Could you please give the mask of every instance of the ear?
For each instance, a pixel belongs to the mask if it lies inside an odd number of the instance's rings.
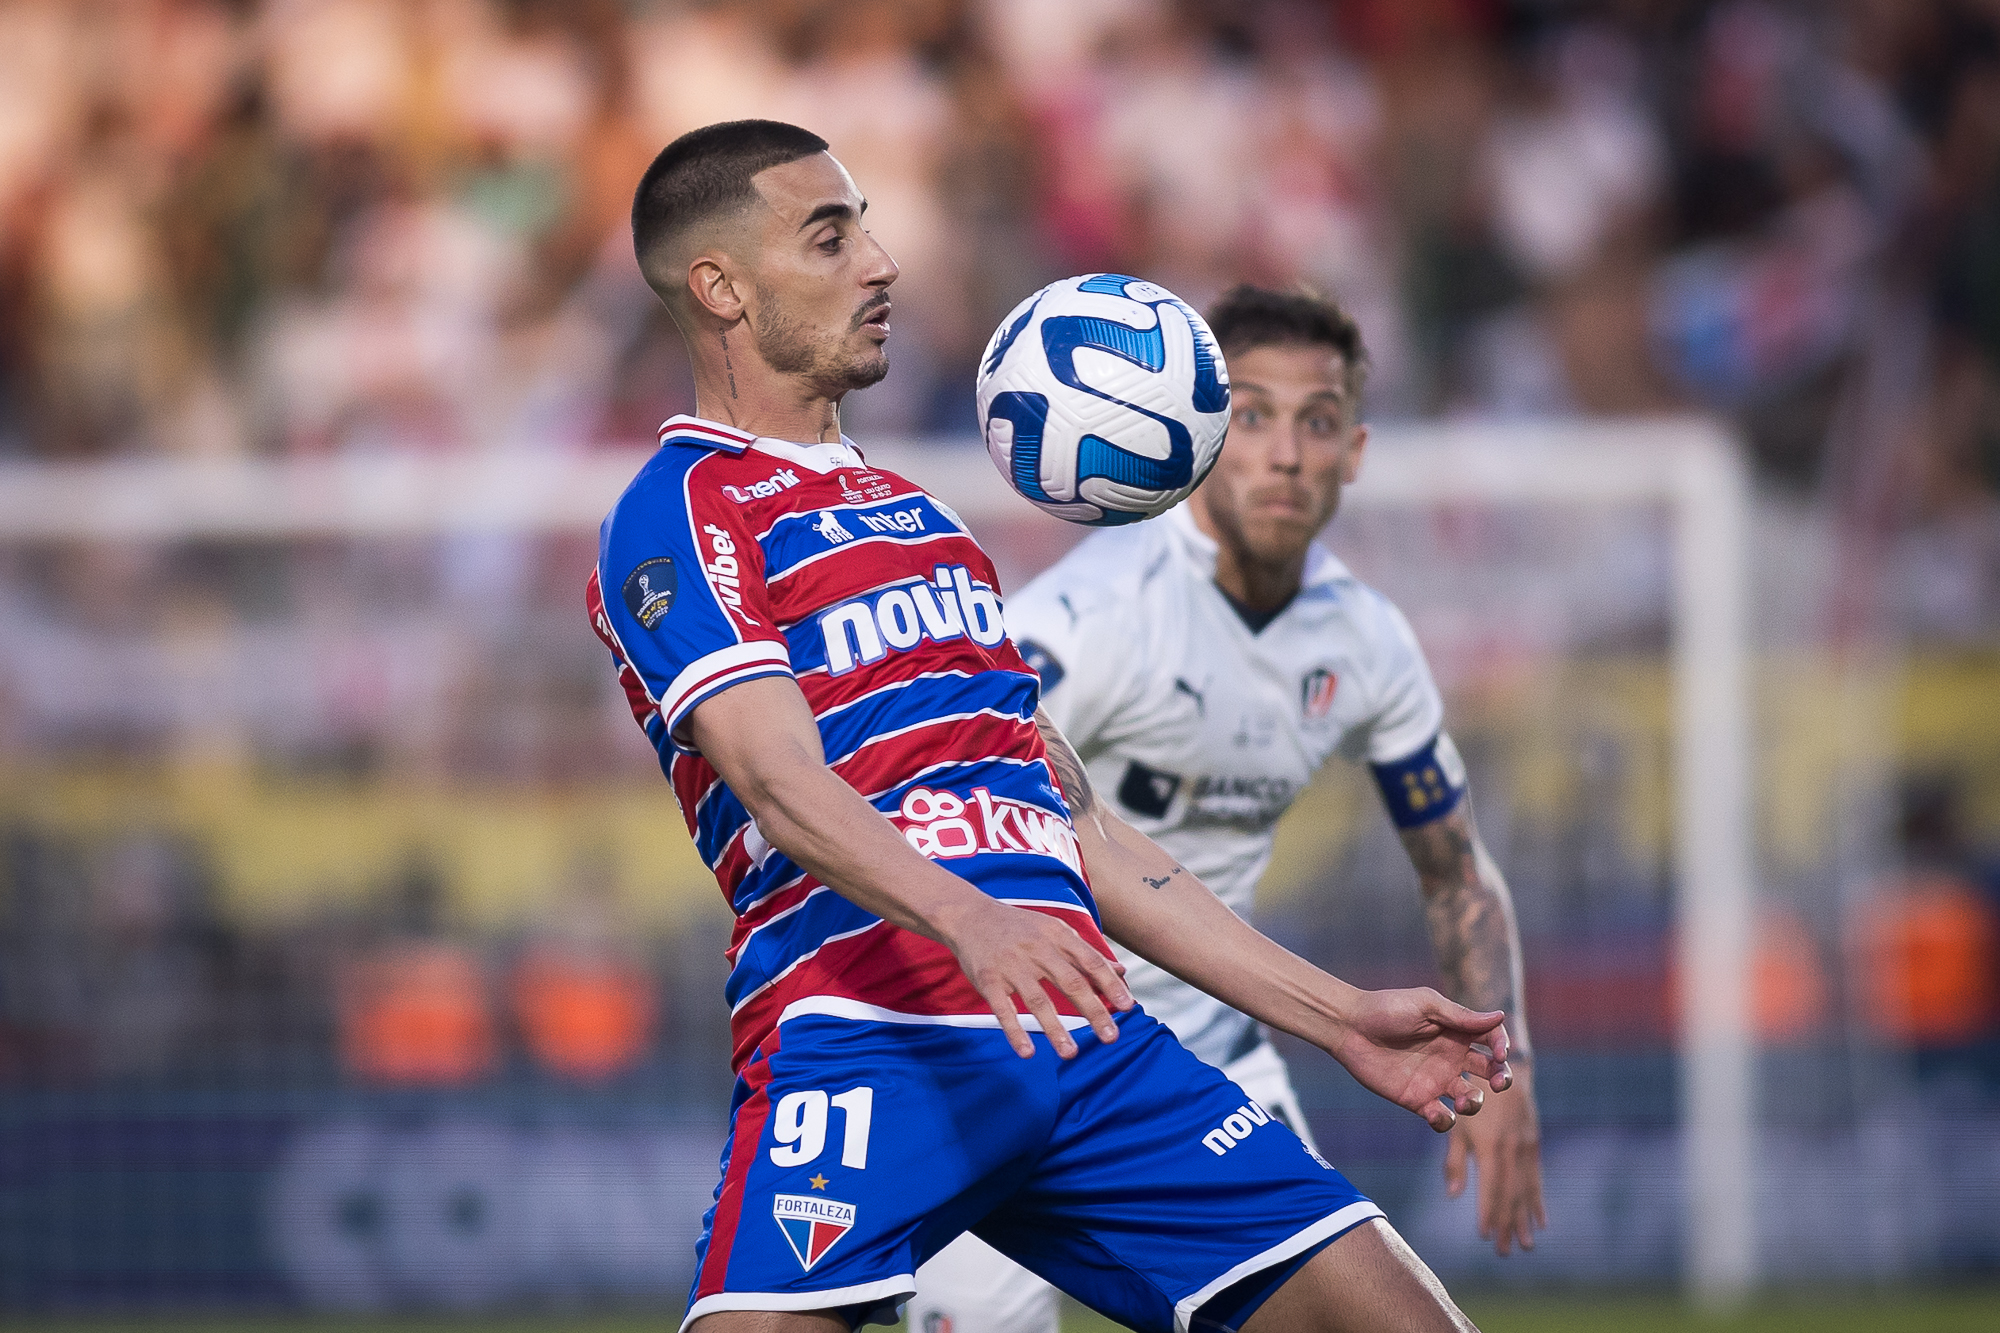
[[[703,251],[689,262],[686,279],[691,302],[698,313],[705,313],[727,324],[734,324],[742,318],[745,312],[744,284],[734,272],[735,265],[728,256],[715,251]]]
[[[1357,424],[1352,429],[1352,434],[1341,467],[1341,480],[1343,485],[1351,485],[1357,480],[1369,437],[1369,427],[1365,424]]]

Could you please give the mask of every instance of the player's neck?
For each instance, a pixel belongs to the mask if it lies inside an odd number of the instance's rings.
[[[1196,527],[1216,544],[1215,584],[1239,606],[1255,613],[1275,612],[1289,603],[1302,587],[1307,552],[1279,561],[1261,560],[1215,521],[1198,494],[1185,503]]]
[[[770,369],[749,345],[749,334],[729,335],[726,358],[719,345],[716,355],[695,359],[696,416],[752,434],[799,443],[836,442],[841,438],[838,398],[830,398],[800,382],[798,378]]]

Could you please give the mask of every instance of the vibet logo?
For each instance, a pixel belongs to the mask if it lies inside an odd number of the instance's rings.
[[[918,579],[835,606],[818,617],[825,645],[829,675],[838,676],[884,658],[889,650],[908,651],[926,638],[940,642],[967,636],[982,647],[995,647],[1006,637],[999,596],[987,585],[973,582],[966,567],[938,565],[931,581]]]

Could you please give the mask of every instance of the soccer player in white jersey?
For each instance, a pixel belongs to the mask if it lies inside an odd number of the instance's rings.
[[[1125,820],[1152,838],[1246,917],[1280,817],[1330,756],[1368,762],[1415,869],[1447,993],[1466,1005],[1510,1013],[1518,1093],[1454,1127],[1444,1170],[1451,1195],[1465,1188],[1468,1156],[1478,1163],[1479,1227],[1501,1254],[1532,1247],[1535,1226],[1545,1225],[1518,940],[1509,891],[1474,827],[1463,766],[1443,726],[1443,707],[1418,644],[1400,611],[1315,541],[1359,471],[1368,436],[1358,410],[1367,357],[1356,324],[1333,304],[1306,294],[1237,287],[1207,317],[1231,369],[1233,421],[1219,464],[1198,492],[1160,520],[1096,533],[1007,603],[1008,630],[1043,678],[1043,704]],[[1128,986],[1144,1008],[1272,1113],[1311,1140],[1283,1062],[1256,1021],[1121,949]],[[1055,1333],[1056,1295],[1049,1286],[968,1234],[924,1266],[910,1311],[912,1333]]]

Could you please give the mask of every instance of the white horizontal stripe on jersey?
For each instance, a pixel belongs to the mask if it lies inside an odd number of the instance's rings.
[[[892,1010],[845,997],[829,996],[809,996],[793,1002],[778,1017],[779,1026],[795,1017],[810,1015],[840,1017],[854,1020],[921,1025],[997,1029],[1001,1026],[999,1018],[991,1013],[938,1015],[909,1013]],[[1091,1020],[1078,1016],[1063,1016],[1061,1020],[1063,1028],[1073,1031],[1089,1027]],[[1040,1032],[1044,1030],[1037,1017],[1018,1013],[1017,1017],[1025,1031]]]

